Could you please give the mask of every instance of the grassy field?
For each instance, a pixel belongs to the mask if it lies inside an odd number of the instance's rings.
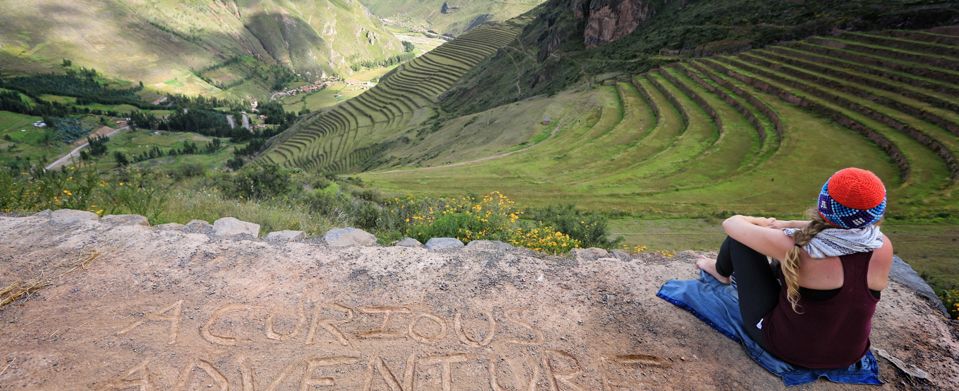
[[[214,138],[190,132],[176,132],[145,130],[136,130],[118,133],[107,142],[108,151],[106,155],[93,159],[89,164],[100,169],[111,169],[116,167],[115,152],[121,152],[131,159],[135,156],[148,151],[154,147],[158,147],[164,152],[174,149],[181,149],[186,141],[197,144],[201,149]],[[186,165],[194,165],[202,167],[206,170],[224,167],[227,160],[233,156],[232,151],[234,146],[243,146],[239,144],[235,144],[225,138],[221,138],[222,146],[215,154],[200,153],[174,156],[165,156],[136,163],[137,166],[169,169],[174,171]]]
[[[46,162],[68,151],[71,147],[68,144],[55,140],[45,144],[44,140],[46,135],[54,132],[48,128],[37,128],[33,126],[34,122],[42,120],[42,118],[4,111],[0,111],[0,164],[6,164],[19,159],[28,159],[36,164]]]

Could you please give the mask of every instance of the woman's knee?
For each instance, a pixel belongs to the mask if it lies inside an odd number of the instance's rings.
[[[742,252],[754,253],[759,254],[757,251],[746,245],[736,240],[731,237],[727,236],[722,246],[726,247],[734,253],[742,254]]]

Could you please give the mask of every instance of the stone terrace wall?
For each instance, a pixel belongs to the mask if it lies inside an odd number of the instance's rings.
[[[150,227],[140,216],[110,216],[100,219],[82,212],[58,211],[23,217],[0,217],[0,286],[38,283],[36,291],[0,309],[0,389],[175,389],[264,390],[299,389],[402,390],[476,390],[781,389],[781,382],[750,361],[739,346],[686,313],[655,297],[656,290],[666,279],[695,277],[690,251],[668,259],[653,255],[631,256],[598,250],[579,250],[574,257],[549,257],[491,242],[435,251],[424,247],[334,246],[290,232],[271,241],[252,238],[253,228],[238,221]],[[874,323],[873,344],[930,373],[931,382],[913,382],[881,359],[886,388],[956,389],[959,382],[959,345],[956,326],[912,291],[894,282],[883,294]],[[820,381],[804,389],[846,389]]]

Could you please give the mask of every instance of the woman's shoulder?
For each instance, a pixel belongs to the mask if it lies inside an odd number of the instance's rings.
[[[873,251],[873,260],[877,260],[877,257],[882,258],[888,258],[890,262],[891,262],[894,251],[893,244],[891,240],[888,236],[882,235],[883,242],[882,246],[877,249]]]

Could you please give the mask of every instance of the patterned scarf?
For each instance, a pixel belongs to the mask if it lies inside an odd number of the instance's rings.
[[[848,229],[828,228],[818,233],[803,249],[813,258],[824,258],[871,251],[881,247],[883,243],[883,238],[878,226],[872,224],[862,228]],[[782,229],[786,235],[792,237],[800,229],[792,228]]]

